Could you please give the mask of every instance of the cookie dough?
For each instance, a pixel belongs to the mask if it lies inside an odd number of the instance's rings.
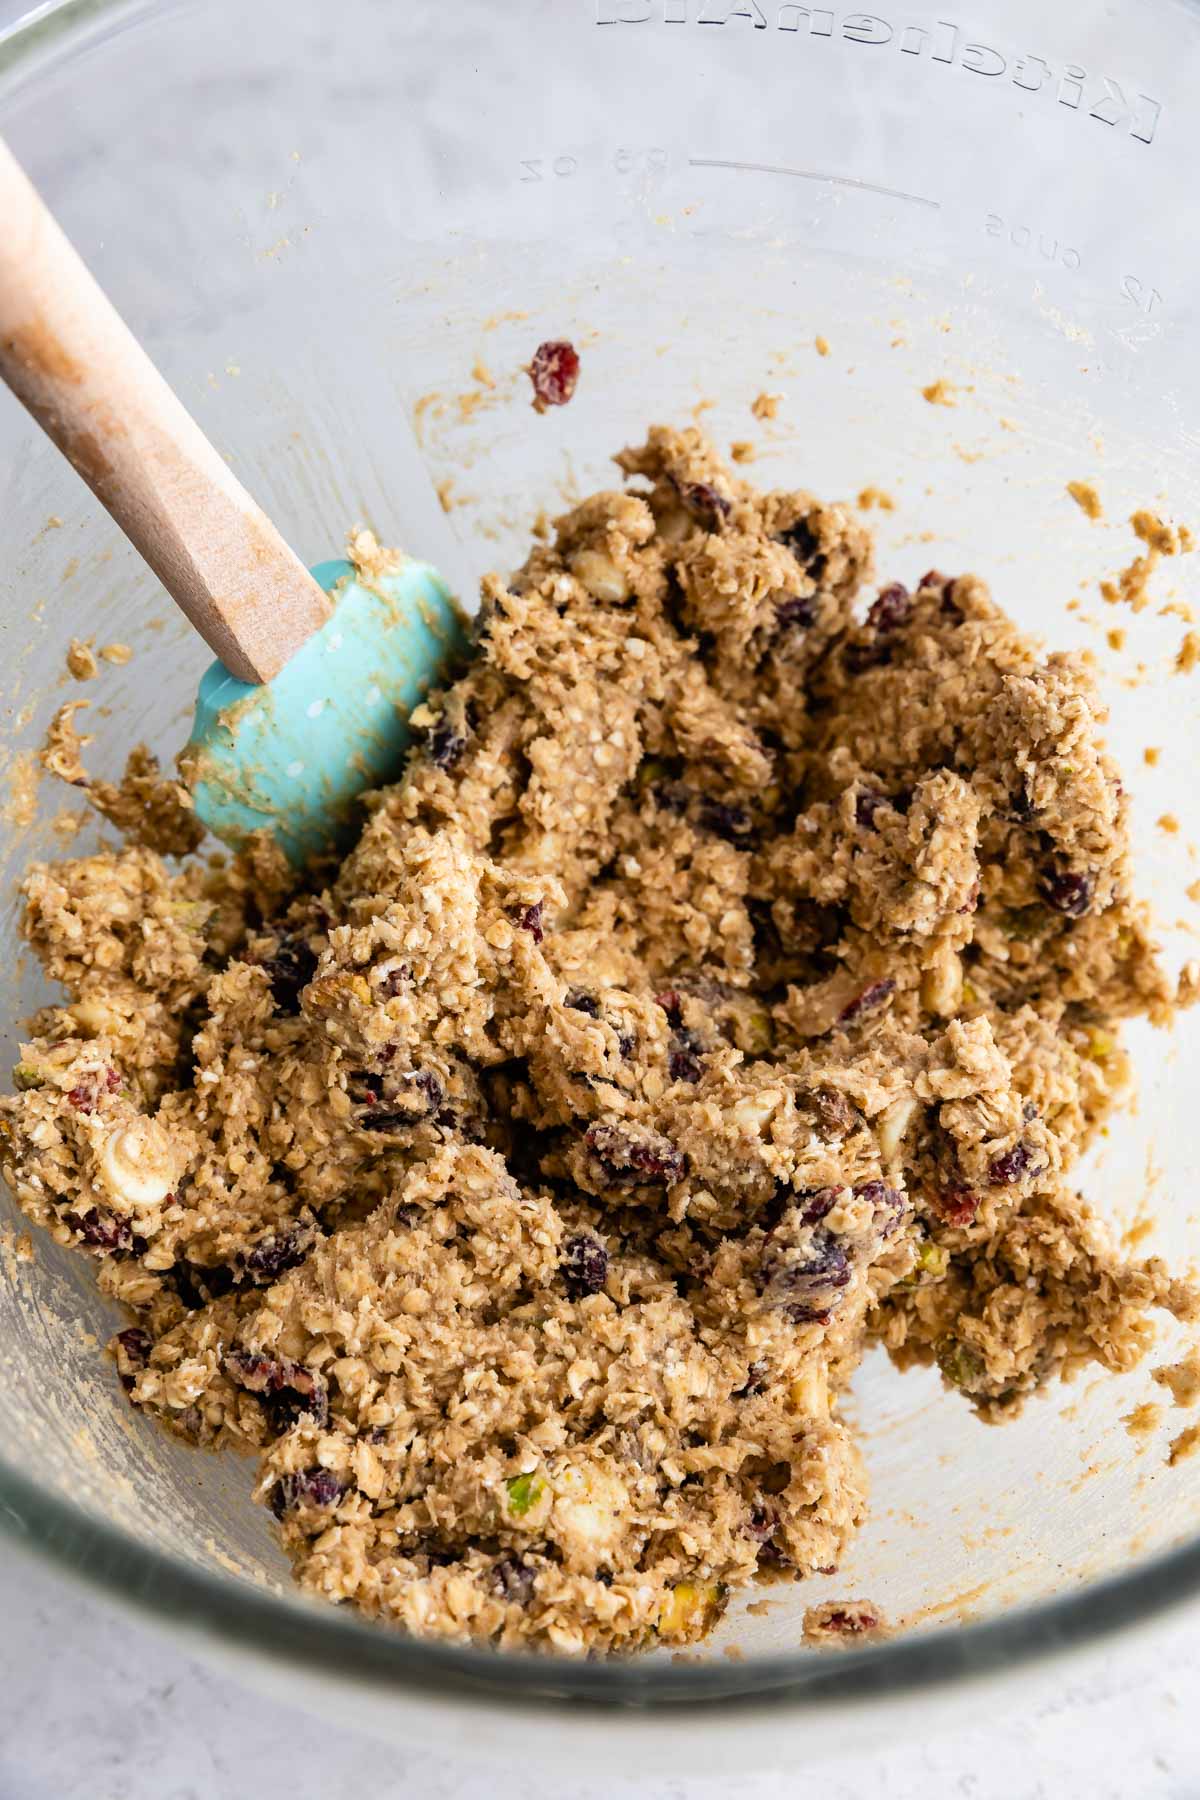
[[[32,1220],[95,1259],[100,1286],[131,1313],[113,1348],[130,1400],[197,1443],[247,1448],[301,1583],[422,1634],[576,1653],[696,1640],[755,1574],[798,1577],[836,1567],[865,1512],[864,1471],[840,1401],[867,1345],[882,1342],[900,1365],[936,1362],[948,1387],[989,1420],[1007,1418],[1041,1385],[1090,1363],[1127,1370],[1151,1342],[1150,1308],[1195,1316],[1196,1295],[1155,1261],[1122,1262],[1072,1184],[1071,1170],[1127,1083],[1121,1020],[1167,1017],[1174,1000],[1132,890],[1123,796],[1086,666],[1023,637],[973,575],[871,586],[871,539],[855,513],[802,492],[755,493],[696,431],[658,428],[617,459],[628,485],[578,504],[512,578],[485,581],[476,661],[414,716],[421,739],[399,784],[372,797],[361,839],[344,862],[291,885],[268,849],[215,869],[196,857],[179,791],[135,751],[126,792],[99,797],[135,834],[124,848],[28,871],[26,935],[67,999],[37,1016],[1,1116],[4,1172]],[[68,779],[80,779],[67,716],[57,746]]]

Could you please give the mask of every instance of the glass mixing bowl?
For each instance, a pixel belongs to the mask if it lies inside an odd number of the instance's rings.
[[[81,1],[37,9],[0,36],[0,125],[108,289],[207,431],[307,561],[334,555],[355,519],[439,564],[466,595],[486,568],[517,562],[535,512],[612,481],[607,456],[655,421],[700,418],[720,442],[753,437],[762,481],[849,496],[875,483],[897,502],[879,520],[882,571],[909,580],[929,565],[980,570],[1021,623],[1098,654],[1134,813],[1138,866],[1172,962],[1184,959],[1199,800],[1191,770],[1199,677],[1175,673],[1189,560],[1159,568],[1143,613],[1105,608],[1096,584],[1138,549],[1126,520],[1142,504],[1200,525],[1200,264],[1186,228],[1200,148],[1200,12],[1173,0],[1095,0],[1051,11],[1035,0],[980,0],[967,22],[912,0],[888,15],[753,0],[272,0],[136,5]],[[15,1213],[0,1252],[0,1515],[24,1539],[298,1697],[400,1733],[533,1749],[554,1740],[626,1757],[636,1733],[678,1766],[782,1744],[793,1759],[829,1747],[832,1723],[853,1710],[855,1734],[894,1727],[892,1701],[921,1723],[958,1684],[1124,1628],[1200,1587],[1200,1492],[1189,1464],[1166,1465],[1176,1412],[1148,1437],[1129,1435],[1120,1420],[1153,1393],[1149,1369],[1054,1390],[1003,1431],[984,1428],[926,1372],[901,1376],[873,1355],[854,1386],[876,1498],[870,1522],[837,1578],[766,1590],[766,1614],[736,1607],[700,1657],[613,1662],[534,1661],[410,1642],[296,1597],[243,1463],[189,1452],[130,1411],[99,1348],[115,1324],[79,1260],[40,1240],[28,1256]],[[137,735],[169,756],[182,740],[205,654],[77,480],[8,403],[0,408],[4,1000],[8,1053],[42,990],[18,939],[14,882],[29,859],[63,846],[62,791],[33,790],[31,756],[64,689],[63,652],[73,630],[129,642],[135,659],[88,688],[95,767],[111,775]],[[1089,1161],[1085,1187],[1118,1228],[1186,1267],[1200,1183],[1191,1101],[1200,1017],[1132,1032],[1141,1096]],[[803,1607],[830,1596],[868,1595],[910,1629],[895,1642],[830,1659],[801,1647]],[[537,418],[521,366],[545,336],[569,336],[582,348],[583,378],[572,406]],[[1092,523],[1064,492],[1076,478],[1097,482],[1106,520]],[[761,389],[785,395],[773,423],[749,414]],[[927,404],[921,390],[942,378],[954,405]]]

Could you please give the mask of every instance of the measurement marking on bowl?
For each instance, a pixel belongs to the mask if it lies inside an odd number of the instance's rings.
[[[856,178],[831,173],[746,161],[688,157],[689,166],[700,168],[719,168],[784,175],[806,180],[848,187],[910,202],[935,210],[940,210],[941,203],[933,199]]]

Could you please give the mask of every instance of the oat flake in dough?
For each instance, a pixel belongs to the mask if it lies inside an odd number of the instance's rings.
[[[2,1117],[5,1173],[31,1218],[94,1258],[101,1288],[131,1310],[114,1352],[131,1400],[191,1439],[254,1451],[258,1484],[304,1586],[425,1634],[579,1652],[695,1640],[757,1571],[800,1576],[837,1565],[865,1512],[863,1467],[838,1403],[866,1345],[881,1341],[900,1365],[937,1360],[947,1383],[990,1420],[1087,1362],[1128,1369],[1149,1345],[1153,1306],[1191,1318],[1196,1298],[1156,1262],[1122,1263],[1072,1185],[1071,1168],[1121,1093],[1125,1015],[1167,1016],[1173,1000],[1131,889],[1124,803],[1085,666],[1032,645],[971,576],[872,589],[869,535],[848,509],[793,492],[760,494],[725,468],[699,432],[658,429],[617,459],[631,485],[576,506],[510,583],[487,579],[475,665],[416,715],[422,738],[399,785],[375,795],[361,840],[343,863],[293,891],[267,848],[222,870],[162,855],[195,842],[179,790],[135,751],[128,794],[99,796],[130,837],[126,848],[28,871],[28,939],[70,998],[37,1016]]]

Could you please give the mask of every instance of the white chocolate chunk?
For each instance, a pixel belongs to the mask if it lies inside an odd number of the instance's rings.
[[[136,1210],[148,1209],[160,1204],[171,1190],[175,1179],[174,1160],[166,1133],[153,1120],[139,1119],[116,1130],[107,1140],[100,1156],[99,1177],[115,1201]]]

